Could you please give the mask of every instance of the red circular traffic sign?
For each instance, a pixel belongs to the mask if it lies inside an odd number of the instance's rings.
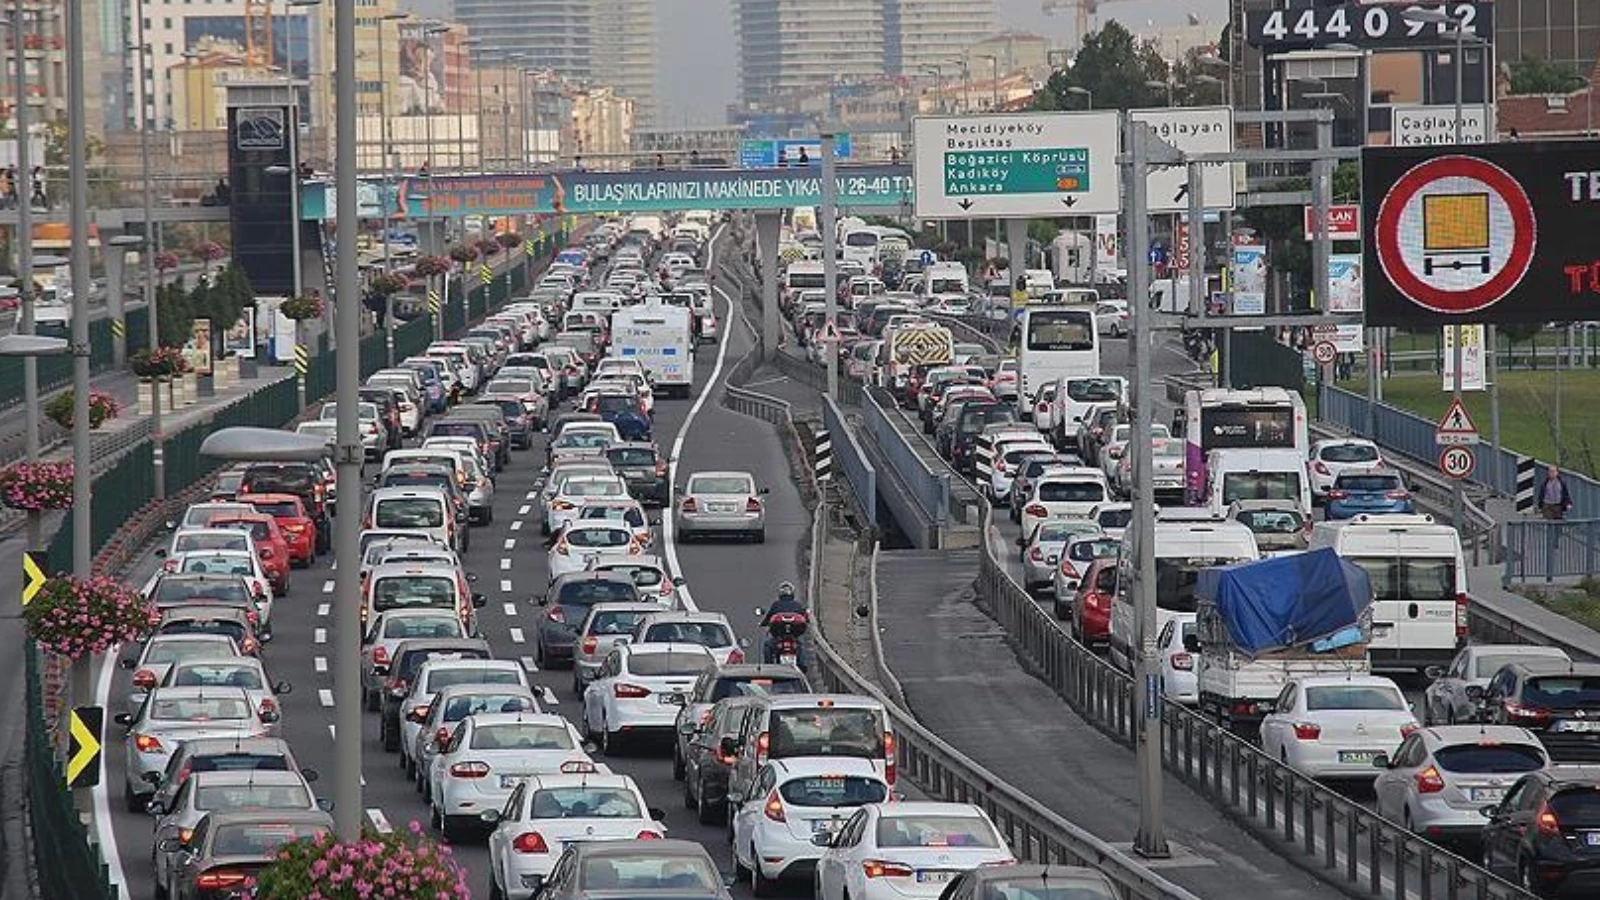
[[[1450,446],[1442,449],[1439,456],[1438,463],[1440,471],[1446,476],[1456,479],[1464,479],[1470,476],[1475,469],[1475,453],[1467,446]]]
[[[1433,158],[1414,166],[1397,181],[1381,201],[1373,236],[1379,261],[1389,281],[1400,294],[1432,312],[1455,316],[1482,310],[1505,298],[1525,277],[1536,254],[1536,219],[1531,201],[1518,182],[1497,165],[1478,157],[1450,155]]]
[[[1315,361],[1321,364],[1330,364],[1334,362],[1338,353],[1337,346],[1333,343],[1329,341],[1319,341],[1313,347],[1313,357]]]

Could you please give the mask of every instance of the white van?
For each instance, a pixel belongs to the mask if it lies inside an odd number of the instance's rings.
[[[1243,524],[1194,509],[1158,509],[1154,532],[1154,550],[1156,566],[1157,634],[1179,613],[1194,613],[1198,607],[1193,592],[1200,570],[1260,559],[1254,534]],[[1117,591],[1112,604],[1109,638],[1110,662],[1126,671],[1131,671],[1135,658],[1135,609],[1129,589],[1133,582],[1134,558],[1128,552],[1129,544],[1125,542],[1118,566]]]
[[[1049,416],[1051,424],[1050,435],[1058,446],[1065,447],[1075,442],[1079,424],[1093,405],[1110,403],[1125,404],[1128,396],[1126,379],[1118,376],[1064,376],[1056,380],[1052,411]]]
[[[1424,669],[1429,665],[1446,664],[1467,641],[1467,569],[1458,532],[1453,526],[1435,522],[1432,516],[1400,514],[1362,515],[1343,521],[1315,523],[1308,545],[1313,549],[1331,546],[1337,554],[1367,571],[1375,594],[1369,652],[1374,668]]]
[[[448,497],[438,488],[412,487],[388,487],[372,490],[363,529],[375,528],[389,530],[412,531],[430,538],[445,546],[464,552],[467,548],[459,541],[465,535],[465,529],[458,529],[454,510]]]
[[[935,262],[925,270],[923,283],[917,292],[924,300],[942,295],[966,295],[970,289],[968,273],[964,265],[958,262]]]
[[[1309,481],[1305,473],[1305,459],[1298,450],[1284,448],[1262,449],[1253,448],[1213,449],[1206,457],[1205,507],[1215,514],[1222,515],[1233,502],[1244,500],[1285,500],[1295,503],[1303,514],[1310,516],[1312,502]]]
[[[603,315],[608,314],[624,306],[624,297],[620,292],[610,291],[587,291],[576,294],[573,299],[571,309],[575,311],[586,311],[595,312]]]

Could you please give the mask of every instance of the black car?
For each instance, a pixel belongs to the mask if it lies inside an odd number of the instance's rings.
[[[1502,666],[1484,689],[1482,703],[1486,719],[1494,723],[1520,726],[1536,733],[1554,762],[1600,762],[1600,663],[1572,663],[1557,659],[1530,659]]]
[[[421,638],[401,641],[392,654],[383,688],[380,692],[380,739],[384,750],[392,752],[398,751],[401,734],[400,705],[410,690],[410,682],[428,659],[444,655],[464,659],[490,659],[494,657],[488,643],[480,639],[452,638]]]
[[[605,455],[613,467],[625,480],[630,495],[645,505],[663,506],[668,502],[670,493],[668,460],[662,455],[655,444],[647,442],[629,442],[612,445],[606,449]]]
[[[544,611],[536,633],[535,658],[539,668],[550,668],[552,663],[558,661],[565,666],[572,665],[577,633],[592,606],[601,603],[632,603],[641,601],[638,589],[632,577],[622,573],[599,571],[584,571],[560,575],[553,581],[547,594],[537,597],[536,602]]]
[[[988,425],[1019,421],[1014,404],[998,401],[982,401],[964,404],[958,412],[953,428],[950,442],[949,459],[953,467],[962,474],[972,474],[975,470],[975,455],[977,439]]]
[[[1490,871],[1520,885],[1540,897],[1593,897],[1600,893],[1600,766],[1556,766],[1522,776],[1498,805],[1484,810],[1489,819],[1482,832],[1482,864]]]
[[[291,494],[299,497],[305,507],[307,515],[314,520],[316,528],[316,553],[331,552],[332,523],[326,495],[326,489],[320,465],[300,462],[274,462],[269,463],[253,463],[246,468],[239,485],[239,493],[260,494]]]

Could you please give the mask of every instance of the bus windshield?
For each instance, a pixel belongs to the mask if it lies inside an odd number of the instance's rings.
[[[1084,311],[1061,311],[1039,311],[1030,313],[1026,347],[1033,351],[1082,351],[1093,350],[1095,334],[1092,314]]]

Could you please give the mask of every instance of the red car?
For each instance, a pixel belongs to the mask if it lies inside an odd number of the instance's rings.
[[[317,534],[315,520],[308,515],[300,498],[294,494],[266,493],[262,494],[239,494],[236,502],[248,503],[262,513],[273,517],[277,522],[287,542],[289,557],[292,565],[307,567],[315,563]]]
[[[288,543],[274,516],[262,513],[252,515],[238,514],[212,520],[211,528],[239,528],[251,532],[263,569],[272,581],[274,593],[278,597],[286,596],[289,592],[290,557]]]
[[[1086,646],[1102,646],[1108,643],[1112,604],[1116,591],[1117,560],[1113,558],[1102,558],[1094,561],[1081,582],[1074,601],[1072,616],[1072,630],[1074,638]]]

